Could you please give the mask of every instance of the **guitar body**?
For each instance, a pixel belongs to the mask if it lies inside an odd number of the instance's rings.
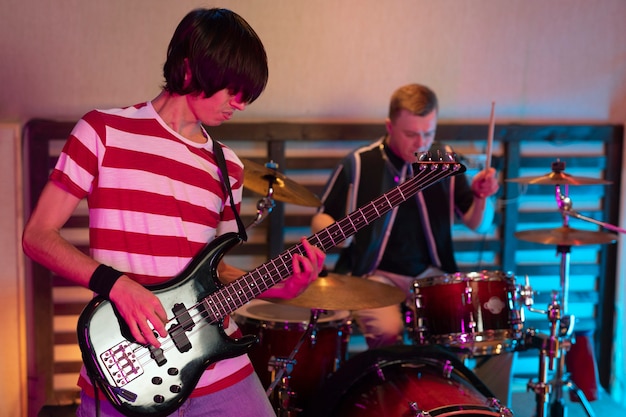
[[[220,288],[216,276],[216,268],[225,251],[241,241],[237,234],[225,234],[207,245],[182,273],[164,285],[148,288],[159,298],[169,316],[180,316],[179,320],[172,320],[167,328],[171,336],[162,340],[161,352],[133,342],[126,324],[117,313],[112,303],[101,297],[96,297],[86,306],[78,321],[78,339],[86,368],[109,400],[119,411],[128,416],[164,416],[173,413],[191,393],[207,366],[219,360],[246,353],[248,347],[257,340],[253,335],[239,340],[232,339],[225,334],[220,316],[218,321],[202,301]]]

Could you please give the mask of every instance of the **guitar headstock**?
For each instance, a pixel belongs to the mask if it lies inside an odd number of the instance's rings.
[[[416,152],[415,154],[417,158],[417,163],[460,163],[458,156],[455,152],[447,152],[440,150],[434,150],[430,151]]]
[[[415,156],[417,157],[417,162],[413,165],[417,165],[418,169],[426,169],[426,167],[442,167],[445,169],[452,169],[456,174],[460,174],[461,172],[465,172],[466,168],[460,161],[460,159],[456,152],[448,152],[437,149],[423,152],[415,152]]]

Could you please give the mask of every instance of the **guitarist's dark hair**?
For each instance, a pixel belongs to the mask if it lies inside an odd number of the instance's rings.
[[[211,9],[196,9],[187,14],[181,21],[175,31],[168,47],[167,56],[163,69],[165,80],[164,90],[180,95],[204,93],[207,98],[223,89],[229,89],[233,94],[242,93],[244,102],[250,103],[257,99],[265,88],[268,78],[268,68],[266,52],[260,38],[248,23],[239,15],[229,10],[215,8]]]

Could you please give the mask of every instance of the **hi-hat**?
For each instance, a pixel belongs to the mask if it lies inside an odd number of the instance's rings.
[[[606,184],[611,184],[611,181],[600,179],[587,177],[573,176],[567,174],[563,172],[550,172],[552,173],[537,177],[530,177],[532,176],[507,179],[504,181],[536,185],[583,185]]]
[[[273,191],[271,197],[276,200],[303,206],[319,207],[321,203],[319,199],[312,193],[304,187],[291,180],[281,173],[273,169],[261,165],[246,159],[240,158],[244,165],[244,187],[264,196],[268,196],[270,185]]]
[[[326,276],[319,276],[300,296],[290,299],[272,299],[271,301],[276,303],[322,310],[358,310],[383,307],[401,303],[406,297],[403,291],[393,286],[358,277],[330,273]]]
[[[516,232],[515,235],[519,239],[531,242],[550,245],[573,246],[597,244],[604,244],[616,242],[616,235],[611,233],[595,231],[578,230],[565,226],[553,229],[541,229]]]

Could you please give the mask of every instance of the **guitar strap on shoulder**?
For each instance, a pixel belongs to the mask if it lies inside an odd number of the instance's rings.
[[[240,236],[242,240],[247,241],[247,233],[239,214],[236,208],[234,201],[230,184],[229,177],[226,165],[225,159],[221,145],[218,141],[213,139],[213,148],[216,159],[218,166],[221,173],[222,180],[230,199],[231,207],[234,213],[236,221],[238,225],[239,231]]]

